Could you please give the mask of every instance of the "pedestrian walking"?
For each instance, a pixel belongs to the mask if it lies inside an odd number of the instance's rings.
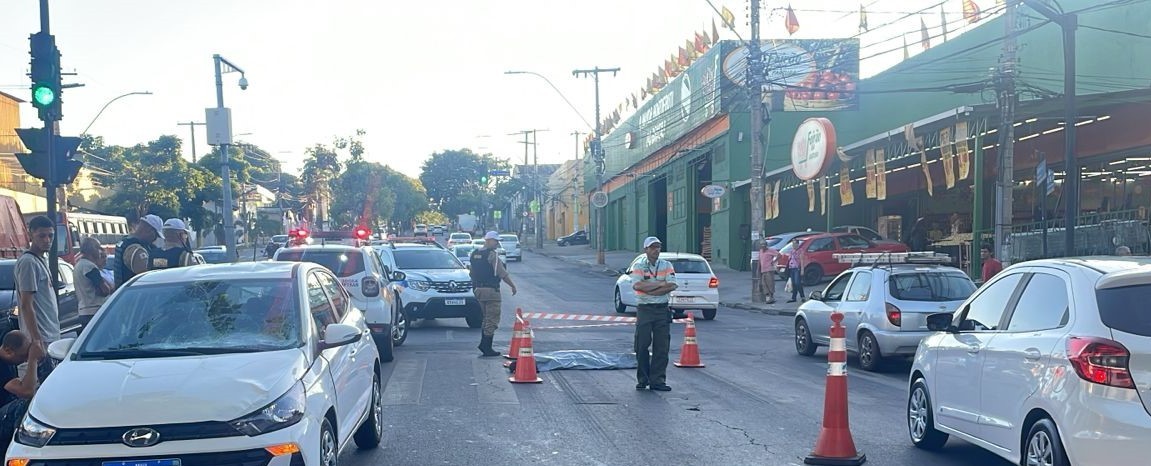
[[[480,303],[483,314],[481,342],[478,347],[484,357],[496,357],[502,355],[492,348],[493,339],[499,323],[502,303],[500,285],[501,280],[509,286],[513,295],[517,294],[517,289],[498,255],[499,241],[499,234],[494,231],[489,231],[484,236],[484,246],[473,251],[470,255],[470,274],[473,284],[474,295]]]
[[[149,266],[149,270],[183,267],[193,265],[197,265],[201,263],[191,248],[188,240],[190,235],[184,222],[177,218],[172,218],[165,221],[161,229],[164,240],[163,246],[151,257]]]
[[[983,246],[981,249],[982,271],[981,276],[982,283],[986,283],[994,276],[1003,270],[1002,263],[994,257],[991,246]]]
[[[82,333],[96,312],[114,290],[112,282],[107,281],[102,273],[102,269],[106,263],[107,255],[103,249],[101,243],[96,238],[89,236],[82,239],[80,245],[80,256],[73,270],[73,281],[75,285],[78,302],[78,311],[81,327],[78,333]]]
[[[788,261],[788,270],[789,282],[791,286],[791,297],[788,303],[793,303],[800,299],[806,299],[803,286],[802,267],[799,257],[800,251],[800,239],[792,239],[792,249]]]
[[[643,256],[637,258],[630,266],[629,270],[637,300],[637,318],[634,345],[637,361],[637,390],[649,389],[659,391],[670,391],[671,387],[666,384],[666,370],[669,359],[670,343],[670,326],[672,319],[672,312],[669,307],[669,294],[677,288],[673,266],[669,261],[659,258],[663,243],[656,237],[652,236],[645,239],[643,243]]]
[[[26,364],[30,367],[36,367],[41,360],[47,359],[41,346],[34,344],[27,334],[20,330],[13,330],[5,334],[0,345],[0,384],[3,388],[0,392],[0,451],[6,451],[12,440],[18,425],[23,420],[30,401],[36,392],[40,381],[38,370],[26,370],[23,376],[19,376],[18,366]]]
[[[133,277],[148,270],[151,264],[151,258],[160,250],[154,244],[160,236],[163,227],[162,220],[156,215],[150,214],[138,219],[132,234],[126,237],[116,246],[113,269],[115,281],[114,285],[118,288]]]
[[[28,231],[31,237],[30,247],[18,258],[14,272],[14,280],[19,296],[18,302],[20,327],[26,333],[33,344],[45,351],[49,344],[60,339],[60,325],[56,290],[49,272],[47,253],[53,245],[56,224],[46,216],[35,216],[28,223]],[[35,368],[40,372],[40,377],[46,377],[53,365],[50,358],[43,358]]]
[[[759,255],[760,279],[761,288],[764,295],[766,304],[771,304],[776,302],[775,297],[775,273],[779,256],[779,251],[767,246],[765,242],[761,244],[761,249]]]

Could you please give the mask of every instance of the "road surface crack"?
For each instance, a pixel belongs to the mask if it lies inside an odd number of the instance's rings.
[[[722,421],[705,416],[697,408],[693,410],[701,413],[700,417],[715,424],[719,425],[731,431],[738,432],[744,436],[749,445],[757,446],[763,448],[766,453],[775,454],[768,445],[759,442],[745,429],[740,427],[728,425],[723,422]]]

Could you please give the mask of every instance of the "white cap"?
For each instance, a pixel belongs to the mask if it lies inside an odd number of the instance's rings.
[[[662,246],[660,239],[654,236],[649,236],[644,240],[643,244],[643,248],[646,249],[654,244],[659,244]]]
[[[164,222],[163,227],[164,230],[177,230],[188,231],[186,224],[181,219],[175,218],[170,218]]]
[[[141,217],[140,221],[142,221],[153,228],[157,235],[160,235],[163,228],[163,223],[161,219],[157,216],[153,214],[149,214]]]
[[[494,231],[489,231],[484,235],[483,239],[488,240],[499,240],[499,236],[498,232]]]

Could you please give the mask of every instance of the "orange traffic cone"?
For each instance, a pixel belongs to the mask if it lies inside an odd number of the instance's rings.
[[[693,315],[690,311],[687,316],[687,320],[685,328],[684,341],[681,349],[680,358],[674,365],[678,367],[691,368],[701,368],[706,366],[701,361]]]
[[[832,312],[831,317],[833,324],[830,329],[830,343],[828,355],[829,366],[826,383],[822,428],[814,449],[804,460],[805,465],[854,466],[863,464],[866,460],[865,456],[856,450],[850,430],[848,415],[848,400],[846,371],[845,328],[840,324],[845,317],[839,312]]]
[[[517,352],[518,357],[515,363],[515,369],[514,376],[508,379],[513,383],[541,383],[542,379],[538,375],[532,345],[532,331],[529,323],[525,323],[522,332],[523,337],[520,340],[520,345]]]
[[[504,357],[510,360],[514,360],[517,358],[521,342],[525,321],[523,317],[521,308],[516,308],[516,321],[513,328],[513,332],[508,351],[504,355]]]

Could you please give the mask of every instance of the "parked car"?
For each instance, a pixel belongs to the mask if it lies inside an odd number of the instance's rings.
[[[0,336],[13,329],[19,328],[18,296],[15,285],[15,265],[18,259],[0,259],[0,317]],[[57,289],[57,301],[61,330],[64,334],[80,327],[78,311],[78,299],[73,278],[73,266],[60,259],[59,264],[59,277],[62,285]]]
[[[502,246],[497,248],[497,254],[500,260],[506,265],[508,261],[506,250]],[[481,238],[482,239],[473,239],[470,245],[477,249],[484,247],[486,244],[485,240]],[[460,259],[463,261],[467,261],[467,259]]]
[[[715,318],[719,304],[719,281],[705,258],[695,254],[662,252],[659,257],[670,262],[675,272],[678,288],[670,294],[669,306],[677,315],[682,316],[686,310],[701,310],[703,319],[710,320]],[[636,294],[632,287],[634,282],[629,273],[629,269],[620,270],[621,275],[617,280],[614,292],[614,304],[617,312],[624,313],[628,307],[635,307],[637,303]],[[632,265],[641,259],[646,260],[646,255],[641,254],[632,261]]]
[[[879,244],[883,243],[894,244],[900,244],[900,241],[886,238],[873,229],[867,227],[851,225],[843,225],[831,229],[830,233],[850,233],[860,236],[869,241]]]
[[[424,236],[428,236],[428,228],[426,224],[418,224],[414,226],[413,236],[417,237]]]
[[[361,311],[331,273],[318,265],[256,262],[159,270],[134,277],[101,308],[82,336],[53,342],[47,352],[62,361],[38,389],[6,455],[7,464],[204,465],[272,464],[321,465],[353,442],[360,448],[375,448],[380,443],[384,427],[380,361],[373,344],[363,336],[369,331]]]
[[[560,246],[577,245],[590,244],[589,238],[587,232],[584,230],[580,230],[556,239],[557,245]]]
[[[448,236],[447,246],[450,247],[462,244],[469,244],[473,242],[472,236],[470,233],[460,232],[452,233]],[[482,238],[480,241],[483,242]]]
[[[820,234],[824,234],[824,232],[814,231],[807,231],[803,232],[792,232],[779,234],[770,236],[765,240],[767,247],[779,250],[786,246],[795,238],[800,238]]]
[[[955,314],[935,314],[926,318],[929,329],[938,332],[923,340],[915,356],[908,383],[907,424],[912,444],[925,449],[942,449],[951,434],[1015,463],[1053,465],[1146,465],[1151,437],[1151,317],[1151,258],[1086,257],[1040,260],[1017,263],[1000,272],[964,302]]]
[[[954,312],[975,290],[975,285],[963,271],[950,266],[903,263],[875,267],[865,266],[855,267],[839,275],[822,291],[812,291],[809,300],[800,306],[794,320],[796,350],[800,355],[811,356],[819,346],[828,346],[832,312],[841,312],[844,316],[843,324],[846,329],[846,349],[856,354],[861,368],[868,371],[878,370],[885,359],[896,357],[912,357],[921,339],[931,334],[926,325],[926,315],[943,312]]]
[[[464,318],[469,328],[479,328],[482,324],[482,309],[474,294],[469,271],[462,261],[451,251],[434,246],[416,243],[394,243],[374,248],[385,265],[393,270],[402,271],[406,274],[406,280],[402,282],[399,304],[409,319]]]
[[[501,247],[506,252],[504,261],[512,259],[518,262],[522,262],[522,253],[518,236],[514,234],[503,234],[499,235]]]
[[[445,232],[445,228],[441,225],[435,225],[437,226],[433,226],[431,230],[433,235],[440,236],[444,235],[446,231]]]
[[[196,249],[194,253],[199,255],[204,259],[204,263],[211,264],[220,264],[229,262],[226,249],[210,248]]]
[[[338,277],[340,283],[350,294],[357,308],[363,311],[382,362],[391,362],[394,358],[394,347],[403,344],[407,335],[408,321],[398,304],[393,288],[386,286],[389,282],[406,279],[402,272],[387,272],[372,247],[357,247],[334,244],[296,246],[277,250],[273,261],[310,262],[324,266]]]
[[[271,238],[271,242],[276,244],[281,247],[285,246],[288,241],[288,235],[273,235]]]
[[[802,269],[802,278],[804,286],[814,286],[828,276],[835,276],[849,268],[850,264],[839,263],[834,258],[834,254],[845,253],[908,252],[909,248],[901,243],[890,244],[886,243],[873,243],[857,235],[847,234],[827,233],[802,237],[798,247],[781,250],[781,256],[777,266],[781,274],[785,274],[791,254],[799,254],[799,258]]]

